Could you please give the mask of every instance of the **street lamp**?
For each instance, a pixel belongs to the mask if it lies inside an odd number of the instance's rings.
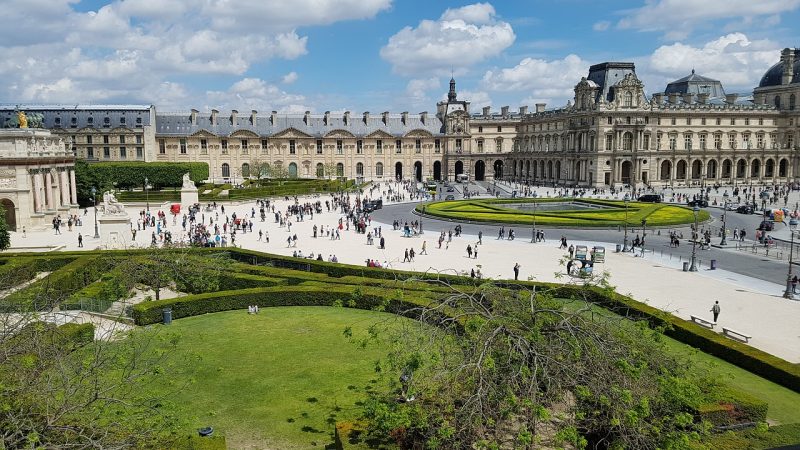
[[[722,218],[722,238],[720,244],[720,246],[724,246],[723,247],[727,245],[726,234],[727,236],[726,220],[728,208],[728,199],[724,197],[724,210]]]
[[[91,187],[91,192],[93,200],[94,212],[94,227],[95,231],[94,236],[95,240],[100,238],[98,225],[97,218],[97,214],[96,195],[97,191],[95,187]]]
[[[698,218],[699,206],[695,205],[693,208],[694,218],[694,222],[693,241],[691,261],[689,272],[697,272],[696,257],[696,250],[697,240],[699,239],[698,226]]]
[[[629,251],[628,242],[628,207],[630,199],[630,195],[626,193],[623,200],[624,201],[625,209],[624,233],[623,253]]]
[[[786,289],[783,295],[784,298],[790,299],[794,299],[793,293],[792,282],[792,274],[793,254],[793,250],[795,230],[790,230],[791,239],[790,241],[790,245],[789,264],[787,276]]]
[[[148,187],[149,181],[147,177],[145,177],[144,182],[144,187],[146,195],[146,208],[149,213],[149,192]]]
[[[532,234],[532,238],[531,243],[535,243],[536,241],[536,212],[537,204],[535,200],[536,198],[536,193],[534,193],[533,208],[533,215]]]

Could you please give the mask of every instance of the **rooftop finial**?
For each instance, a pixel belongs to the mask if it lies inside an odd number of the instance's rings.
[[[454,78],[451,77],[449,90],[448,95],[448,101],[452,101],[450,102],[456,101],[457,97],[455,82]]]
[[[693,67],[691,73],[694,74],[695,74],[695,70]]]

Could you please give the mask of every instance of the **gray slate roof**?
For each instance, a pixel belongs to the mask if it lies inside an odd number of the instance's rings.
[[[6,104],[0,106],[0,126],[15,114],[16,109],[28,113],[40,113],[44,116],[43,124],[45,128],[52,129],[78,129],[88,127],[100,129],[105,128],[109,129],[118,127],[133,128],[150,125],[150,106],[146,105],[72,105]],[[137,118],[141,119],[141,123],[137,123]],[[108,118],[107,125],[104,119]],[[124,123],[120,122],[124,117]]]
[[[706,93],[711,97],[724,97],[725,93],[722,85],[720,81],[716,80],[696,74],[693,69],[691,74],[668,84],[664,92],[667,94],[674,93],[686,94],[687,93],[695,94]]]

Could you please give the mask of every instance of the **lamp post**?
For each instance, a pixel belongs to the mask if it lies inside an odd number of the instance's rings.
[[[95,231],[94,236],[95,240],[100,238],[97,218],[97,216],[96,195],[97,191],[95,187],[91,187],[91,192],[93,200],[94,212],[94,229]]]
[[[535,194],[534,192],[533,211],[533,217],[532,232],[532,236],[531,243],[535,243],[536,241],[536,212],[537,204],[535,200]]]
[[[644,246],[646,235],[647,237],[646,230],[646,224],[647,220],[642,218],[641,222],[642,228],[641,250],[641,256],[644,257],[645,253],[645,244]]]
[[[695,205],[693,208],[694,218],[693,242],[692,251],[691,262],[689,270],[690,272],[694,272],[698,270],[696,263],[696,250],[697,240],[699,239],[698,226],[698,218],[699,206]]]
[[[724,210],[722,218],[722,236],[720,244],[720,246],[725,246],[727,245],[726,234],[727,236],[726,219],[728,207],[728,199],[724,197],[724,202],[723,206]]]
[[[623,200],[624,201],[625,209],[624,233],[623,253],[629,251],[628,242],[628,207],[630,199],[630,195],[626,193]]]
[[[789,263],[787,276],[786,289],[783,295],[784,298],[790,299],[794,299],[793,293],[792,282],[792,274],[793,254],[793,250],[795,230],[790,230],[790,237],[791,235],[790,244]]]
[[[146,208],[149,213],[149,192],[148,187],[149,181],[147,177],[145,177],[144,182],[144,187],[146,195]]]

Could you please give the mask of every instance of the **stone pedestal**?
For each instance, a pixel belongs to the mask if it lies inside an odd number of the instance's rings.
[[[101,245],[108,249],[123,249],[133,247],[134,243],[132,237],[130,216],[126,213],[120,214],[105,214],[98,216],[99,231],[101,239]]]
[[[189,207],[199,202],[199,198],[198,189],[195,187],[188,187],[184,186],[181,190],[181,207]]]

